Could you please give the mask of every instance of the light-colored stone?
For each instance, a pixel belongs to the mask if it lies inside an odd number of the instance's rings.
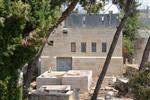
[[[45,90],[52,91],[62,91],[71,90],[71,86],[69,85],[44,85],[39,88],[44,88]]]
[[[67,72],[53,72],[53,70],[50,74],[47,70],[46,72],[42,74],[38,77],[37,77],[36,81],[37,85],[37,88],[41,87],[43,85],[62,85],[62,76]]]
[[[73,89],[80,89],[82,91],[89,91],[90,89],[91,84],[92,80],[92,71],[86,70],[81,70],[83,71],[77,70],[71,70],[66,73],[68,74],[65,74],[62,78],[62,84],[67,85],[71,85]]]
[[[49,37],[49,40],[54,42],[53,46],[51,46],[47,44],[45,46],[41,56],[41,73],[42,73],[49,69],[49,67],[52,67],[52,70],[57,70],[57,58],[62,57],[68,57],[72,58],[72,69],[75,70],[92,70],[93,72],[93,76],[97,76],[99,75],[101,71],[103,66],[106,59],[107,54],[113,39],[116,29],[116,27],[115,26],[111,27],[103,25],[102,26],[94,27],[95,26],[87,27],[78,27],[80,26],[74,27],[67,27],[68,32],[67,34],[63,34],[63,28],[59,27],[57,28],[56,32]],[[123,70],[123,66],[122,47],[122,33],[121,33],[114,51],[107,73],[107,75],[115,75],[122,74]],[[75,42],[76,44],[76,52],[71,52],[71,42]],[[85,42],[86,44],[86,52],[81,52],[81,42]],[[92,42],[96,43],[96,52],[92,52],[91,47]],[[102,52],[102,43],[106,43],[107,44],[107,48],[106,52]],[[73,25],[76,24],[76,21],[73,21],[74,20],[76,20],[76,18],[70,18],[70,19],[75,23],[69,22],[73,24]],[[99,23],[100,19],[99,21],[92,21],[95,19],[93,18],[91,22],[94,22]],[[49,57],[42,58],[42,56],[47,56]],[[106,21],[108,20],[103,20]]]
[[[71,85],[72,89],[79,89],[85,91],[89,91],[90,89],[91,84],[92,80],[92,71],[90,70],[71,70],[67,72],[60,72],[52,71],[51,73],[47,73],[49,72],[47,71],[38,77],[37,78],[36,82],[37,84],[37,88],[38,88],[44,85]]]
[[[75,100],[73,91],[71,91],[71,86],[69,85],[45,85],[41,87],[36,90],[32,91],[31,91],[30,95],[29,100]]]
[[[30,96],[29,95],[29,100],[75,100],[74,96],[73,91],[59,92],[49,92],[41,91],[37,90],[37,91],[32,92]]]
[[[150,30],[148,29],[139,29],[136,34],[135,39],[135,50],[134,55],[135,59],[135,63],[138,64],[138,68],[141,62],[144,50],[147,43],[148,39],[150,35]],[[148,61],[150,61],[150,53],[149,56]]]

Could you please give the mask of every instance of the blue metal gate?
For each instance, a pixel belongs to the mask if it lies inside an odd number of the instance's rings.
[[[57,57],[57,71],[65,71],[72,70],[72,58],[70,57]]]

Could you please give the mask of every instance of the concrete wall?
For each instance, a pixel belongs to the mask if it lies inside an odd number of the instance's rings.
[[[135,56],[135,60],[136,64],[140,65],[142,58],[145,47],[147,42],[148,38],[140,38],[140,37],[136,39],[136,47]],[[149,62],[150,60],[150,54],[149,56]]]
[[[88,70],[92,70],[93,72],[93,76],[99,75],[102,69],[103,65],[105,61],[105,59],[103,58],[90,58],[88,59],[74,59],[74,63],[75,67],[73,67],[73,69],[77,69],[86,70],[84,69]],[[112,74],[117,75],[122,73],[122,67],[123,69],[122,62],[123,64],[122,59],[123,58],[117,58],[119,59],[112,58],[111,62],[109,66],[109,68],[107,74],[108,75],[114,75]]]
[[[68,91],[67,93],[55,92],[54,93],[52,92],[48,93],[44,92],[39,91],[41,92],[36,92],[36,90],[34,94],[33,92],[29,97],[29,100],[75,100],[74,94],[73,91]]]
[[[142,58],[144,50],[148,40],[148,38],[150,35],[150,30],[146,29],[141,29],[143,28],[139,29],[136,35],[135,40],[135,55],[134,53],[135,57],[135,63],[138,65],[140,65]],[[149,57],[149,62],[150,60],[150,55]]]
[[[111,43],[115,32],[116,30],[116,28],[106,27],[100,27],[96,28],[68,28],[68,34],[63,34],[62,31],[63,30],[62,28],[58,28],[55,33],[54,35],[53,33],[49,39],[50,40],[54,41],[53,47],[47,44],[44,49],[41,58],[41,73],[42,73],[49,69],[49,67],[52,67],[53,70],[56,70],[56,58],[59,57],[72,57],[72,69],[85,69],[83,70],[89,69],[91,70],[92,69],[94,74],[97,75],[99,75],[99,73],[101,70],[105,60]],[[122,56],[122,33],[119,39],[113,55],[108,73],[109,74],[117,74],[122,72],[123,61]],[[86,42],[87,47],[87,51],[85,53],[81,52],[81,42]],[[97,47],[97,51],[96,52],[92,52],[91,49],[91,44],[92,42],[96,42]],[[105,53],[102,52],[102,42],[106,42],[107,44],[107,52]],[[76,42],[76,52],[71,52],[71,42]]]

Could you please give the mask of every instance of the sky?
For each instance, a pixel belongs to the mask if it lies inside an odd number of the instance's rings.
[[[116,5],[112,5],[112,4],[111,0],[107,0],[110,2],[104,6],[104,10],[99,12],[101,13],[105,13],[106,14],[110,12],[108,11],[113,11],[113,13],[119,13],[119,10]],[[150,0],[137,0],[141,5],[137,8],[140,9],[147,9],[148,6],[150,10]],[[77,4],[76,8],[78,8],[78,12],[83,14],[87,12],[83,9],[84,8],[80,6],[82,5]],[[65,9],[67,7],[66,5]]]
[[[150,0],[138,0],[136,1],[140,1],[138,2],[142,4],[139,6],[139,9],[147,9],[148,6],[150,10]]]
[[[103,7],[103,11],[102,9],[99,13],[104,14],[108,14],[110,12],[108,11],[113,11],[113,14],[119,13],[120,12],[116,5],[112,4],[111,0],[109,0],[109,2]],[[86,11],[82,8],[84,7],[80,7],[82,6],[78,4],[76,7],[77,9],[78,7],[78,12],[81,13],[86,13]]]

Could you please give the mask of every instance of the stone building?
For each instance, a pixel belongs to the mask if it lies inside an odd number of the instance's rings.
[[[119,16],[118,14],[114,14],[111,12],[108,14],[91,14],[93,15],[85,14],[72,13],[55,31],[49,38],[48,42],[45,47],[41,56],[41,69],[40,67],[41,74],[50,68],[53,70],[63,71],[68,70],[92,70],[94,75],[99,75],[100,72],[102,68],[112,41],[114,35],[116,30],[116,28],[119,22]],[[123,62],[122,53],[122,33],[119,39],[113,55],[111,61],[107,74],[109,75],[122,73]]]
[[[141,25],[140,26],[140,27],[135,35],[135,55],[134,53],[135,59],[135,63],[138,65],[140,65],[142,58],[145,47],[148,39],[150,35],[150,27],[149,29],[150,23],[150,8],[149,10],[150,5],[150,1],[148,1],[144,0],[139,10],[140,12],[139,20]],[[149,57],[149,62],[150,60],[150,55]]]
[[[146,29],[139,29],[135,38],[135,44],[136,42],[135,47],[135,55],[134,53],[135,57],[135,63],[138,65],[140,65],[142,58],[145,47],[147,42],[150,35],[150,30]],[[149,56],[149,60],[147,61],[150,61],[150,54]],[[150,18],[149,21],[150,23]]]

